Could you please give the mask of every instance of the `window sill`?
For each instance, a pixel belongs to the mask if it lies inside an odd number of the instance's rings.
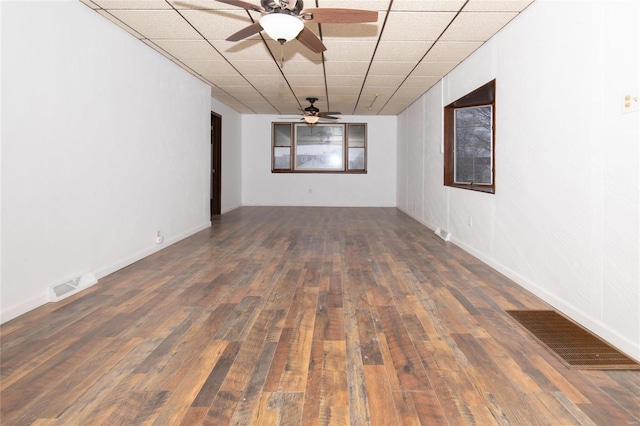
[[[307,174],[314,174],[312,173],[319,174],[367,174],[367,170],[351,170],[347,171],[325,170],[271,170],[272,173]]]
[[[486,193],[493,194],[495,193],[495,186],[482,185],[464,184],[445,184],[445,186],[447,186],[460,189],[469,190],[473,191]]]

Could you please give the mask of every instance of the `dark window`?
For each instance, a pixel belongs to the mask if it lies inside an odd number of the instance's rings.
[[[465,96],[446,106],[444,110],[444,146],[445,150],[444,179],[444,185],[491,193],[495,193],[495,158],[494,154],[495,140],[495,79]]]

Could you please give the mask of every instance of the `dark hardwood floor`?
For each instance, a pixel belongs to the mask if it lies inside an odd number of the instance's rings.
[[[503,312],[509,309],[550,309],[548,305],[456,247],[437,238],[431,231],[394,208],[298,208],[244,207],[219,217],[210,228],[103,279],[86,291],[58,303],[45,305],[1,326],[1,425],[130,425],[139,424],[344,425],[445,424],[508,425],[637,425],[640,421],[640,371],[569,371]]]

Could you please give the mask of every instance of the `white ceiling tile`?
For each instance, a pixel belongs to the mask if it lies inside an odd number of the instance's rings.
[[[282,69],[285,75],[315,74],[322,74],[323,70],[322,61],[295,60],[288,61],[285,59],[284,67]]]
[[[397,91],[394,96],[394,100],[398,99],[398,100],[402,98],[406,100],[410,100],[412,102],[419,97],[424,93],[424,91],[417,89],[413,87],[400,87]]]
[[[442,42],[442,41],[435,44],[424,59],[424,61],[445,62],[460,62],[483,44],[482,42]]]
[[[341,95],[357,95],[360,91],[360,87],[356,86],[335,86],[331,85],[333,86],[329,86],[328,90],[329,96],[336,95],[336,96]]]
[[[245,78],[239,75],[234,76],[232,75],[221,75],[209,73],[203,73],[202,75],[214,84],[219,86],[224,89],[225,86],[236,87],[241,86],[244,84],[248,84]]]
[[[79,0],[83,3],[92,9],[99,9],[100,7],[96,4],[90,0]]]
[[[204,40],[153,40],[153,43],[157,45],[165,51],[180,60],[221,60],[223,59],[219,53],[208,43]]]
[[[403,75],[368,75],[366,79],[366,84],[370,86],[389,87],[398,87],[406,77]]]
[[[229,64],[224,60],[211,61],[193,60],[184,60],[183,63],[195,71],[202,75],[223,75],[236,76],[240,74]]]
[[[211,44],[224,56],[236,60],[271,60],[272,58],[270,51],[264,43],[260,40],[251,39],[253,40],[244,40],[237,42],[230,42],[222,40],[210,40]]]
[[[422,41],[435,41],[448,25],[455,15],[455,12],[391,12],[383,33],[380,40],[399,41],[405,40]]]
[[[328,62],[325,64],[326,72],[331,75],[344,76],[351,75],[351,76],[355,75],[360,76],[365,74],[369,66],[369,62]]]
[[[495,12],[506,11],[519,12],[523,10],[533,2],[533,0],[470,0],[464,10],[467,11],[483,11],[487,12],[491,11]]]
[[[200,9],[235,10],[237,11],[242,9],[232,5],[216,1],[217,0],[167,0],[171,5],[177,9],[185,9],[189,10]],[[260,4],[257,1],[256,4]]]
[[[234,94],[234,97],[239,100],[241,100],[241,97],[248,98],[252,96],[257,99],[263,99],[263,96],[259,93],[257,89],[249,84],[244,84],[236,86],[230,85],[223,85],[224,89]]]
[[[171,6],[163,0],[93,0],[94,3],[105,9],[123,9],[146,10],[154,10],[171,9]]]
[[[197,39],[201,37],[198,34],[179,14],[174,11],[164,10],[147,10],[143,11],[139,10],[112,10],[111,13],[126,24],[134,28],[145,37],[151,39]]]
[[[266,93],[272,93],[275,91],[282,91],[286,89],[288,90],[288,86],[286,80],[279,74],[267,74],[263,75],[247,75],[246,77],[248,81],[258,89]]]
[[[346,114],[396,114],[403,110],[431,85],[449,72],[531,2],[527,0],[372,0],[317,0],[319,7],[353,8],[378,11],[378,22],[365,24],[305,24],[308,29],[321,36],[327,50],[324,54],[314,53],[296,40],[281,45],[261,32],[239,42],[226,42],[226,38],[260,18],[261,14],[214,0],[82,0],[86,5],[126,30],[200,79],[211,85],[211,95],[240,113],[275,113],[287,111],[299,112],[298,108],[307,106],[306,97],[319,97],[317,105],[321,110],[341,111]],[[244,0],[257,6],[260,0]],[[457,13],[459,17],[443,32]],[[389,12],[384,33],[380,32]],[[307,0],[307,6],[316,6],[312,0]],[[442,39],[433,43],[442,34]]]
[[[441,77],[435,76],[412,76],[414,75],[408,77],[402,84],[402,88],[412,88],[419,89],[423,92],[425,92],[435,84],[440,81]]]
[[[324,8],[340,8],[359,9],[373,11],[387,11],[391,0],[360,0],[347,2],[344,0],[318,0],[319,7]],[[312,0],[306,0],[305,4],[308,8],[315,7]]]
[[[118,26],[134,36],[139,39],[143,39],[145,37],[136,31],[130,26],[119,20],[119,19],[112,15],[107,11],[101,10],[97,10],[97,14],[98,13]]]
[[[417,62],[413,61],[409,62],[393,61],[384,61],[380,60],[372,63],[369,71],[369,75],[400,75],[404,76],[408,75],[415,66],[416,66]]]
[[[152,48],[162,55],[172,60],[172,61],[176,61],[176,57],[175,59],[171,54],[167,52],[159,46],[155,44],[150,40],[145,39],[141,39],[140,41]]]
[[[411,75],[414,76],[443,76],[450,72],[454,68],[458,65],[458,62],[443,62],[423,61],[415,68]]]
[[[440,11],[444,12],[451,11],[457,12],[465,4],[465,0],[394,0],[392,7],[392,11]]]
[[[488,39],[517,15],[517,12],[464,12],[459,14],[440,39],[443,41],[485,41]]]
[[[364,80],[364,75],[356,75],[352,76],[346,75],[327,75],[327,84],[330,86],[353,86],[360,87]]]
[[[333,40],[349,41],[362,40],[377,40],[383,25],[386,13],[378,12],[378,22],[354,24],[322,24],[322,33],[323,39],[328,41]]]
[[[308,76],[310,75],[290,75],[286,78],[292,86],[320,86],[320,87],[324,86],[324,77],[320,75]]]
[[[320,86],[313,86],[307,85],[309,86],[299,86],[295,88],[295,92],[296,98],[301,100],[307,97],[311,97],[324,98],[325,93],[325,89],[324,85]]]
[[[246,12],[241,9],[236,10],[181,10],[181,14],[207,39],[212,40],[224,40],[238,31],[252,24]],[[259,35],[257,34],[250,37],[252,39],[259,39]],[[257,20],[260,14],[255,13]]]
[[[374,59],[377,61],[409,61],[418,62],[425,54],[433,44],[432,42],[416,41],[384,41],[384,40],[379,43]]]
[[[251,75],[265,75],[277,70],[278,66],[273,60],[234,60],[232,63],[235,68],[241,73],[248,76]]]
[[[325,40],[324,43],[327,48],[327,50],[324,55],[326,61],[370,61],[373,56],[376,46],[376,42],[374,41],[329,40]]]

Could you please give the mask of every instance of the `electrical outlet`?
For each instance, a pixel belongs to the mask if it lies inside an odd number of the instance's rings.
[[[468,220],[467,222],[469,227],[472,227],[473,223],[473,221],[472,216],[468,216]]]
[[[634,90],[630,90],[626,92],[622,96],[622,112],[625,113],[631,112],[635,112],[639,110],[639,102],[638,89]]]

